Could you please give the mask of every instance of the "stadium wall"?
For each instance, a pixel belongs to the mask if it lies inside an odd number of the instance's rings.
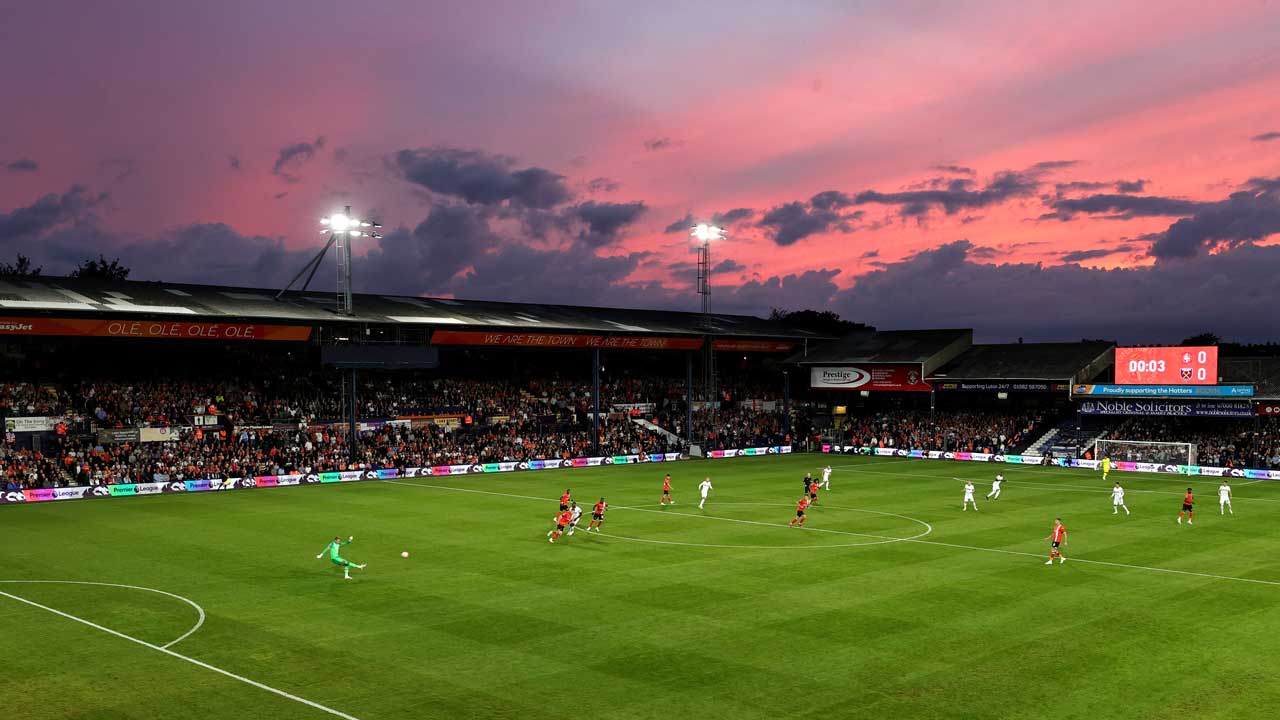
[[[549,460],[452,465],[399,469],[367,470],[229,478],[34,489],[0,493],[0,505],[19,505],[27,503],[213,491],[221,491],[409,478],[483,474],[680,461],[688,458],[679,453],[656,453],[647,455],[626,455]],[[791,453],[792,445],[713,451],[712,458],[750,457]]]

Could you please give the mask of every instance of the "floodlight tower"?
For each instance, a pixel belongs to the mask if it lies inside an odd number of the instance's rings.
[[[378,238],[382,236],[376,231],[382,227],[378,222],[358,219],[352,215],[351,206],[345,206],[343,211],[321,219],[322,231],[330,236],[325,245],[276,296],[277,300],[295,285],[303,275],[307,276],[300,289],[305,291],[314,276],[329,248],[336,245],[338,267],[336,303],[338,314],[353,315],[351,245],[354,240],[361,237]]]
[[[692,227],[691,236],[700,242],[698,264],[697,291],[701,296],[701,306],[704,328],[708,335],[704,346],[703,385],[705,401],[710,403],[717,401],[713,340],[710,334],[712,330],[710,316],[711,276],[711,241],[716,240],[724,240],[727,236],[724,229],[714,225],[700,223]]]

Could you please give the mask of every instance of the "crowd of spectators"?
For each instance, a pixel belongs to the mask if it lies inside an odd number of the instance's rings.
[[[1247,467],[1257,469],[1280,468],[1280,418],[1268,417],[1252,419],[1200,418],[1176,418],[1135,416],[1125,418],[1108,429],[1104,436],[1106,440],[1121,441],[1192,443],[1195,447],[1195,464],[1216,467]],[[1185,445],[1171,446],[1127,445],[1117,442],[1106,445],[1106,451],[1112,460],[1123,461],[1186,464],[1189,457]]]
[[[578,457],[596,454],[590,383],[579,379],[546,378],[494,380],[434,377],[420,372],[362,373],[358,394],[361,421],[414,417],[361,432],[357,460],[351,461],[343,417],[344,377],[336,371],[198,379],[86,380],[68,384],[6,384],[0,388],[7,415],[60,415],[68,418],[70,432],[44,436],[38,450],[20,450],[11,437],[0,445],[0,474],[7,489],[369,468],[404,467]],[[608,378],[601,386],[600,455],[683,451],[684,383],[642,376]],[[716,448],[781,443],[781,414],[727,406],[695,413],[695,434]],[[105,441],[98,431],[169,427],[173,434],[163,441]],[[651,418],[666,431],[652,431],[632,420],[638,417]],[[192,418],[216,415],[216,426],[193,426]]]
[[[1001,454],[1016,452],[1034,440],[1038,431],[1042,429],[1044,418],[1039,412],[992,412],[891,410],[860,416],[851,416],[837,426],[836,431],[844,443],[862,447],[975,452]]]

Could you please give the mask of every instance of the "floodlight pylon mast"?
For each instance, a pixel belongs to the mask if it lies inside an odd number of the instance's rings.
[[[279,299],[295,285],[305,274],[306,278],[299,290],[306,290],[330,248],[336,246],[337,262],[337,282],[336,309],[339,314],[350,316],[354,314],[352,284],[352,243],[357,238],[363,237],[378,238],[382,236],[375,230],[382,228],[378,222],[362,221],[352,216],[350,206],[345,206],[343,211],[320,220],[329,238],[321,249],[275,297]]]
[[[713,225],[701,223],[692,228],[691,236],[702,243],[698,248],[698,262],[697,291],[701,298],[701,310],[704,329],[707,334],[704,342],[703,371],[703,391],[704,401],[714,414],[714,404],[717,400],[714,342],[710,315],[711,303],[711,241],[726,239],[725,229]]]

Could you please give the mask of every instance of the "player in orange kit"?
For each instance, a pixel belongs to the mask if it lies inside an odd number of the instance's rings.
[[[663,484],[662,499],[661,497],[660,505],[675,504],[674,500],[671,496],[671,478],[670,474],[667,474],[664,479]]]
[[[572,513],[568,510],[564,510],[556,515],[554,519],[556,526],[549,534],[551,535],[549,542],[553,543],[561,536],[572,521]]]
[[[1194,502],[1193,491],[1191,487],[1188,487],[1185,494],[1182,510],[1179,514],[1177,521],[1181,525],[1184,513],[1187,517],[1188,525],[1193,524],[1193,519],[1194,513],[1193,508]]]
[[[560,501],[560,505],[559,510],[562,512],[568,510],[571,499],[571,493],[569,489],[566,489],[565,493],[561,496]]]
[[[607,511],[608,505],[602,496],[599,501],[594,504],[592,511],[592,518],[587,529],[588,533],[594,528],[598,534],[601,532],[600,528],[602,527],[605,513]]]
[[[796,511],[796,517],[791,520],[788,527],[803,527],[805,519],[805,509],[809,506],[809,502],[807,498],[802,496],[802,498],[798,501]]]
[[[1046,539],[1051,541],[1051,551],[1049,559],[1044,564],[1051,565],[1055,557],[1059,559],[1059,564],[1065,563],[1065,559],[1060,550],[1060,546],[1066,545],[1066,530],[1060,518],[1056,519],[1050,536]]]

